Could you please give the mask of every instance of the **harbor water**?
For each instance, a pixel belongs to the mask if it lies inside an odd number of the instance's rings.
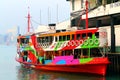
[[[16,46],[10,46],[0,45],[0,80],[120,80],[120,74],[113,74],[112,72],[108,72],[106,76],[105,77],[101,76],[88,74],[76,73],[65,73],[55,72],[43,71],[31,69],[28,69],[21,67],[21,65],[15,61],[16,51]]]

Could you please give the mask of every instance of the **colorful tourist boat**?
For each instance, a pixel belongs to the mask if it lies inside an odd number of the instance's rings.
[[[97,28],[91,28],[93,29],[85,28],[87,29],[77,30],[70,30],[72,31],[67,30],[63,30],[59,31],[55,30],[51,32],[51,31],[35,33],[33,34],[23,35],[19,35],[17,39],[17,52],[16,61],[17,61],[22,65],[27,68],[32,68],[42,70],[52,71],[71,72],[90,73],[97,74],[105,76],[106,74],[107,65],[110,63],[108,59],[105,55],[106,50],[108,42],[107,39],[107,33],[105,29]]]
[[[101,51],[106,48],[107,44],[107,32],[106,34],[105,30],[99,29],[95,28],[97,29],[87,29],[83,30],[69,31],[54,33],[39,33],[30,35],[26,35],[18,36],[17,40],[18,46],[17,51],[18,51],[16,59],[19,62],[23,65],[27,67],[29,67],[42,70],[58,71],[73,72],[78,72],[93,73],[97,74],[104,75],[106,74],[107,64],[109,64],[108,58],[104,56],[104,51]]]

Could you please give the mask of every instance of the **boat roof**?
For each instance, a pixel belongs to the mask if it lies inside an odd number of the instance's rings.
[[[44,32],[35,33],[22,35],[17,37],[20,38],[29,38],[29,36],[33,35],[37,35],[38,37],[42,37],[53,36],[57,36],[61,35],[61,36],[65,35],[76,34],[89,33],[94,33],[98,31],[98,28],[87,28],[89,29],[84,29],[80,30],[70,31],[58,32],[54,33]]]
[[[57,36],[61,35],[61,36],[65,35],[76,34],[89,33],[94,33],[98,31],[98,28],[94,28],[90,29],[85,29],[81,30],[69,31],[62,32],[54,33],[48,33],[42,34],[38,34],[38,36],[43,37],[44,37],[47,36],[45,37],[50,36]]]

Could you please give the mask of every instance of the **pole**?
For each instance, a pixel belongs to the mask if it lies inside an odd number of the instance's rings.
[[[30,32],[30,14],[28,12],[28,32]]]
[[[88,0],[86,0],[85,4],[86,6],[86,29],[88,29]]]
[[[20,27],[18,25],[17,30],[17,35],[21,34],[20,33]]]
[[[31,15],[30,17],[29,6],[28,8],[28,14],[27,19],[28,17],[28,24],[27,31],[29,34],[30,30],[30,21]]]
[[[41,24],[41,8],[40,10],[40,26]]]
[[[48,6],[48,24],[52,23],[51,22],[51,18],[50,9]]]
[[[58,24],[58,3],[57,5],[57,12],[56,10],[57,14],[57,20],[56,20]]]

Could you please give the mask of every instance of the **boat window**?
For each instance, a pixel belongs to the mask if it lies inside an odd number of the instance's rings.
[[[88,33],[88,37],[92,38],[92,33]]]
[[[21,44],[22,43],[26,44],[29,43],[29,38],[22,38],[21,40]]]
[[[80,57],[81,58],[87,58],[89,56],[88,51],[90,50],[86,49],[84,49],[83,48],[82,53]]]
[[[63,41],[66,41],[66,36],[63,36]]]
[[[77,34],[77,40],[80,40],[80,34]]]
[[[67,40],[70,40],[70,35],[67,35]]]
[[[61,30],[56,30],[56,33],[59,33],[60,31]]]
[[[50,38],[49,42],[50,41],[51,44],[53,40],[53,36],[50,36],[49,40]]]
[[[44,37],[41,37],[41,40],[43,44],[44,42]]]
[[[100,51],[102,48],[97,49],[99,48],[91,48],[90,53],[91,53],[90,56],[93,57],[101,57],[102,55]]]
[[[82,38],[86,38],[86,33],[83,33],[82,36]]]
[[[52,60],[52,52],[46,52],[46,54],[45,59],[48,60]]]
[[[74,52],[74,59],[80,58],[81,52],[81,50],[79,49],[75,49]]]
[[[55,36],[55,40],[57,43],[58,39],[57,36]]]
[[[63,29],[62,32],[65,32],[66,30],[67,29]]]
[[[24,39],[22,37],[20,40],[21,43],[24,43]]]
[[[49,38],[47,37],[45,37],[45,42],[49,42]]]
[[[19,39],[17,39],[17,43],[19,43]]]
[[[62,36],[59,36],[59,41],[62,41]]]
[[[99,32],[96,32],[95,34],[96,38],[99,38]]]
[[[37,41],[39,44],[40,40],[40,37],[37,37]]]
[[[72,34],[72,40],[74,40],[74,34]]]
[[[25,42],[27,43],[25,44],[29,43],[29,38],[26,38]]]
[[[75,8],[75,0],[72,0],[72,10],[76,9]]]
[[[84,6],[84,2],[85,1],[81,0],[81,8],[85,7]]]
[[[39,42],[42,43],[42,37],[39,37]]]

